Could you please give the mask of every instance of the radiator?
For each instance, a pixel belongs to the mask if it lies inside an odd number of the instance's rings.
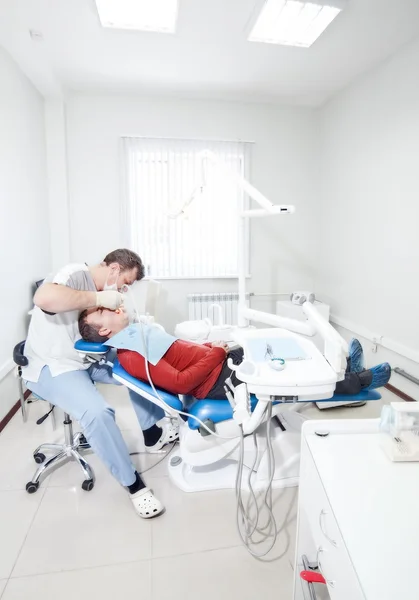
[[[210,308],[215,304],[221,306],[224,324],[233,325],[237,325],[238,321],[238,292],[230,293],[212,293],[190,294],[187,296],[188,302],[189,320],[199,320],[209,317],[214,323],[218,322],[217,309]],[[246,294],[246,305],[249,301],[249,294]]]

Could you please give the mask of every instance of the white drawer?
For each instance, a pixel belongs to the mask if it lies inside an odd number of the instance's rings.
[[[323,545],[328,541],[333,547],[345,546],[328,500],[313,460],[308,448],[305,448],[302,457],[300,468],[300,503],[308,518],[313,537],[317,546]]]
[[[331,600],[366,600],[349,557],[345,548],[337,548],[325,545],[318,548],[318,559],[319,569],[326,580]]]
[[[306,446],[302,454],[300,481],[300,512],[305,515],[303,522],[307,523],[310,530],[310,535],[316,548],[320,569],[328,584],[329,593],[332,600],[366,600],[335,518],[311,455]]]

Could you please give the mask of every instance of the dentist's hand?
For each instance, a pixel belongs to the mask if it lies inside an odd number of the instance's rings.
[[[106,291],[101,291],[96,293],[96,306],[106,308],[111,310],[115,310],[119,308],[123,304],[124,298],[123,294],[119,292],[112,290],[108,290]]]

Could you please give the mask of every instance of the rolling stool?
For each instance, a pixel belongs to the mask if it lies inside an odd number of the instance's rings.
[[[94,486],[94,473],[90,466],[85,460],[79,451],[91,448],[81,431],[73,435],[72,419],[68,413],[64,413],[64,429],[65,439],[64,444],[42,444],[35,450],[33,454],[35,462],[40,465],[37,470],[32,480],[26,484],[26,491],[31,494],[36,492],[39,487],[41,476],[48,474],[57,464],[66,459],[75,460],[80,466],[85,478],[81,486],[84,491],[91,491]],[[17,371],[19,382],[19,388],[24,421],[26,421],[26,415],[23,392],[22,371],[22,367],[27,366],[28,360],[24,353],[25,340],[15,346],[13,353],[13,359],[17,367]],[[43,422],[53,409],[36,422],[39,424]],[[43,451],[54,451],[53,456],[47,458]],[[39,399],[44,400],[35,394],[32,394]]]

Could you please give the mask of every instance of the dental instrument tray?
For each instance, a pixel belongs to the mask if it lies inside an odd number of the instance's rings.
[[[394,402],[389,405],[384,406],[381,413],[380,430],[381,428],[381,445],[385,453],[389,459],[395,462],[415,462],[419,461],[419,406],[414,403]]]
[[[289,401],[306,401],[331,398],[335,389],[337,378],[337,374],[314,344],[309,340],[300,335],[281,328],[237,328],[234,332],[235,341],[244,349],[244,360],[239,366],[228,363],[239,379],[247,384],[249,392],[265,398],[272,397],[284,397],[293,399]]]
[[[266,360],[268,356],[271,359],[282,359],[286,361],[291,360],[306,360],[311,358],[304,350],[299,343],[298,340],[290,337],[286,338],[268,337],[264,339],[253,338],[255,339],[249,339],[248,346],[249,358],[255,362],[260,362]]]

